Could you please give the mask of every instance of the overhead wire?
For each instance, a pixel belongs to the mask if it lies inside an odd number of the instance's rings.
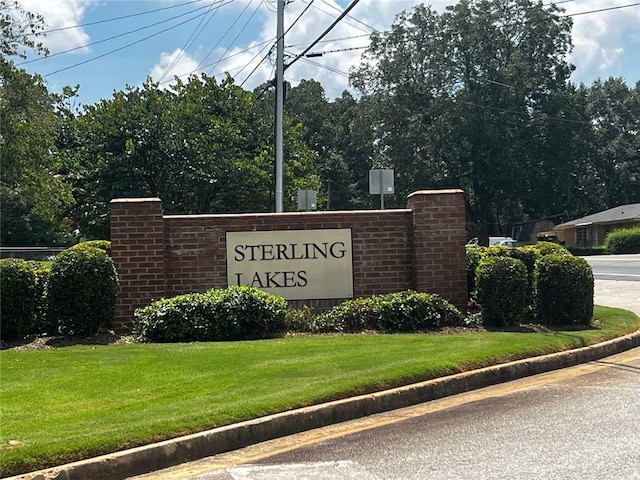
[[[157,32],[115,49],[109,51],[105,53],[80,62],[64,67],[43,75],[43,78],[45,78],[76,67],[90,63],[99,59],[128,48],[165,33],[178,27],[194,20],[206,14],[208,12],[197,14],[196,16],[169,27],[159,32]],[[221,3],[225,0],[220,0],[221,4],[216,8],[220,8],[232,2],[234,0],[227,0],[227,3]]]
[[[165,19],[131,30],[110,37],[85,44],[52,54],[17,63],[16,66],[19,66],[45,60],[64,54],[107,42],[115,39],[124,37],[177,19],[189,15],[206,8],[211,8],[207,5],[188,12]],[[206,12],[188,20],[189,21],[199,18],[208,13]],[[225,0],[217,0],[212,5],[216,3],[221,3]]]

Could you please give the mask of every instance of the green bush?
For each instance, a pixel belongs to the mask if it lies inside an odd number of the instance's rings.
[[[111,242],[108,240],[90,240],[88,241],[84,241],[70,247],[71,250],[76,249],[80,249],[84,248],[89,247],[97,248],[103,251],[108,255],[111,256]]]
[[[466,261],[467,283],[467,290],[470,296],[475,292],[476,288],[475,282],[477,266],[484,257],[486,248],[469,244],[466,248]]]
[[[527,295],[528,287],[526,267],[520,259],[498,256],[488,256],[478,265],[476,278],[477,292],[477,299],[482,313],[483,323],[487,326],[499,327],[516,325],[522,321],[527,305]]]
[[[57,333],[57,325],[49,320],[47,313],[47,308],[46,289],[51,268],[51,262],[32,262],[36,278],[36,299],[34,321],[31,333],[53,335]]]
[[[566,248],[556,243],[550,242],[539,242],[532,246],[538,251],[540,257],[551,254],[555,254],[559,253],[568,255],[572,253]]]
[[[592,268],[583,258],[558,254],[552,254],[544,257],[539,261],[537,283],[539,307],[541,316],[544,322],[549,325],[566,325],[577,324],[586,325],[590,324],[593,314],[594,282]]]
[[[113,261],[103,250],[93,247],[88,246],[81,248],[68,249],[57,256],[52,266],[47,285],[46,299],[48,320],[58,326],[59,332],[65,335],[74,335],[79,336],[96,334],[102,329],[110,329],[113,321],[114,309],[118,287],[118,278]]]
[[[431,330],[444,327],[460,325],[462,320],[459,310],[438,295],[418,292],[406,291],[350,300],[341,303],[322,315],[319,324],[322,331],[332,331],[353,333],[368,330],[374,330],[392,333]]]
[[[612,231],[607,236],[605,242],[606,250],[612,254],[635,254],[640,253],[640,227],[635,227],[631,228],[625,228]]]
[[[23,259],[11,259],[0,259],[0,330],[3,341],[10,341],[21,340],[30,333],[33,325],[37,294],[36,275],[31,264]]]
[[[486,256],[494,256],[514,258],[520,260],[525,265],[527,274],[527,292],[526,305],[529,306],[533,305],[535,294],[535,278],[537,261],[540,257],[540,253],[538,249],[532,246],[510,247],[504,247],[497,246],[493,247],[489,247],[486,252]]]
[[[604,245],[598,246],[585,246],[572,245],[565,247],[572,255],[577,256],[602,255],[608,254],[609,253]]]
[[[193,293],[155,301],[151,305],[136,310],[134,332],[140,341],[151,342],[175,342],[236,340],[268,337],[284,332],[286,323],[287,302],[281,297],[264,292],[255,288],[243,286],[235,286],[224,289],[212,289],[202,293]]]

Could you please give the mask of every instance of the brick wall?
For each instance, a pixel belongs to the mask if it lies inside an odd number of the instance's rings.
[[[121,282],[116,308],[115,327],[118,331],[129,331],[135,308],[148,304],[152,299],[226,286],[226,232],[243,231],[351,228],[352,241],[354,297],[405,290],[409,288],[440,294],[462,308],[466,305],[465,217],[462,191],[458,190],[416,192],[408,197],[408,209],[394,210],[262,214],[163,216],[160,199],[116,199],[111,202],[111,230],[112,254]],[[306,302],[322,306],[325,302]]]

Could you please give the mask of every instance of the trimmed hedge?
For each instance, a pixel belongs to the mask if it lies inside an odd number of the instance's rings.
[[[78,248],[70,248],[58,255],[54,261],[49,276],[46,295],[48,320],[58,326],[59,334],[81,336],[95,334],[104,329],[111,329],[118,286],[118,279],[114,263],[105,251],[91,246]]]
[[[234,286],[224,289],[212,289],[202,293],[193,293],[155,301],[149,306],[137,309],[135,313],[134,332],[140,342],[179,342],[237,340],[269,337],[283,333],[285,329],[286,321],[287,302],[281,297],[248,286]]]
[[[478,265],[485,255],[486,247],[484,247],[473,245],[466,245],[466,262],[467,284],[468,294],[471,296],[476,289],[476,285],[475,281],[476,277],[476,270]]]
[[[521,260],[504,256],[488,256],[478,264],[476,280],[477,292],[476,297],[481,309],[484,326],[500,327],[517,325],[523,320],[527,305],[528,285],[526,267]]]
[[[540,257],[551,254],[556,254],[558,253],[568,255],[572,254],[568,249],[556,243],[550,242],[539,242],[532,246],[538,251]]]
[[[392,333],[432,330],[444,327],[461,325],[462,317],[459,310],[441,297],[435,294],[424,293],[407,290],[407,291],[354,299],[343,302],[321,315],[318,321],[318,329],[322,332],[340,332],[355,333],[370,330]]]
[[[33,326],[37,292],[37,280],[33,266],[28,262],[22,259],[9,258],[0,260],[0,330],[3,341],[10,341],[21,340],[31,332]]]
[[[635,254],[640,253],[640,227],[634,227],[632,228],[625,228],[612,231],[607,236],[605,242],[606,249],[608,253],[617,254]]]
[[[69,250],[73,250],[82,249],[88,247],[92,247],[97,248],[103,251],[108,255],[111,256],[111,242],[108,240],[88,240],[69,247]]]
[[[539,307],[541,316],[544,322],[549,325],[570,325],[574,324],[589,325],[593,316],[594,279],[592,269],[586,260],[579,257],[569,256],[561,254],[552,254],[544,257],[539,261],[537,282]]]

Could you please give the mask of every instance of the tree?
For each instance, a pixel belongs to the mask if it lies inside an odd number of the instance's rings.
[[[273,123],[252,94],[235,85],[229,76],[221,81],[203,75],[199,77],[192,76],[187,82],[179,81],[167,91],[149,80],[141,87],[116,92],[112,98],[86,108],[84,112],[73,120],[69,128],[80,140],[69,153],[69,172],[76,172],[73,180],[76,203],[75,215],[84,234],[90,237],[104,237],[107,233],[108,202],[115,197],[144,196],[160,196],[166,212],[187,214],[202,213],[264,212],[272,210],[273,138]],[[301,142],[301,133],[290,127],[286,131],[287,137],[285,171],[287,186],[285,197],[291,209],[297,183],[314,180],[314,156]]]
[[[0,241],[6,245],[56,244],[65,242],[69,227],[65,214],[71,199],[70,190],[60,172],[60,163],[55,141],[60,121],[58,106],[63,96],[50,94],[40,75],[32,75],[16,67],[8,57],[17,55],[24,58],[27,49],[33,49],[38,53],[46,53],[46,49],[32,39],[39,35],[43,27],[43,18],[22,10],[17,2],[0,1],[0,49],[2,54],[0,61],[0,140],[2,167],[0,182],[0,201],[2,208],[0,231]]]
[[[573,67],[565,59],[571,48],[570,37],[571,19],[558,16],[558,7],[528,0],[462,0],[439,15],[430,8],[420,5],[410,13],[404,12],[399,15],[389,31],[373,34],[371,45],[361,66],[353,72],[352,83],[375,102],[376,138],[385,161],[396,170],[398,196],[402,197],[414,189],[440,187],[460,187],[466,191],[470,216],[474,224],[478,223],[480,237],[487,238],[489,229],[496,232],[511,216],[525,211],[518,195],[532,172],[525,167],[534,165],[539,139],[535,125],[538,118],[545,115],[549,97],[565,88]],[[521,137],[524,131],[530,134],[525,143]]]

